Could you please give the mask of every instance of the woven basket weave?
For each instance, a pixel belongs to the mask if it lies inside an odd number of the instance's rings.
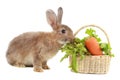
[[[99,74],[104,74],[108,72],[110,63],[111,57],[107,55],[95,56],[90,55],[88,56],[87,54],[83,60],[80,59],[80,57],[77,57],[77,71],[80,73],[84,73]],[[103,31],[106,36],[108,43],[110,43],[109,40],[109,39],[106,33],[103,29],[98,26],[94,25],[86,25],[88,26],[84,26],[79,29],[74,35],[75,37],[79,32],[79,31],[87,27],[94,27],[98,28]],[[72,61],[72,60],[71,56],[70,58],[69,56],[70,65]]]
[[[86,56],[82,61],[79,56],[78,58],[77,56],[77,71],[80,73],[86,73],[99,74],[104,74],[108,72],[110,63],[111,57],[106,55],[101,55],[103,56]],[[70,56],[70,64],[72,59]]]

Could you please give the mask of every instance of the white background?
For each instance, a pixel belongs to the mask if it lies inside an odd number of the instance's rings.
[[[0,0],[0,80],[113,80],[117,78],[118,79],[119,78],[120,66],[120,52],[119,48],[120,35],[120,29],[117,29],[120,27],[119,23],[120,19],[120,13],[119,4],[120,4],[119,0]],[[46,70],[42,73],[35,72],[34,73],[33,68],[19,68],[13,67],[9,65],[8,64],[5,56],[8,45],[11,40],[12,39],[16,36],[24,32],[33,31],[52,31],[51,27],[47,24],[45,12],[48,9],[53,9],[56,13],[59,6],[63,7],[64,12],[63,17],[63,23],[68,25],[74,32],[79,28],[84,25],[93,24],[99,25],[100,26],[108,33],[112,48],[112,52],[116,55],[114,56],[116,57],[112,58],[110,68],[108,74],[101,75],[89,74],[78,74],[71,72],[69,68],[68,67],[68,63],[69,65],[68,59],[64,60],[61,64],[60,61],[61,57],[65,54],[64,53],[58,52],[58,54],[48,62],[48,66],[49,65],[51,69],[50,70]],[[80,33],[80,35],[84,34],[85,33]]]

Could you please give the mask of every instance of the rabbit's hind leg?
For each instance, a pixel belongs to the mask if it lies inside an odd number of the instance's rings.
[[[24,64],[20,62],[15,62],[17,63],[13,64],[13,66],[20,67],[22,68],[23,66],[23,68],[26,67],[25,64]]]
[[[12,53],[11,55],[9,54],[5,56],[7,57],[7,61],[10,65],[18,67],[25,67],[25,65],[20,61],[18,61],[16,57],[13,57]]]

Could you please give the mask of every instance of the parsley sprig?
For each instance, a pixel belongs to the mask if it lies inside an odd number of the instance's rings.
[[[67,53],[63,56],[65,57],[62,57],[61,61],[60,59],[61,63],[64,59],[69,57],[70,55],[72,57],[72,61],[70,67],[70,69],[71,67],[74,72],[77,72],[77,63],[76,65],[77,61],[77,56],[80,56],[81,60],[84,59],[85,55],[88,55],[88,50],[87,50],[83,41],[83,40],[78,39],[80,38],[75,38],[73,43],[68,43],[61,48],[62,52],[63,52]]]

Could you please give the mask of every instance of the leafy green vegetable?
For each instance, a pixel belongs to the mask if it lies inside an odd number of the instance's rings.
[[[76,54],[73,54],[72,57],[71,67],[75,73],[76,71],[77,73],[77,60],[76,56],[77,58]]]
[[[60,61],[63,61],[65,58],[68,58],[69,55],[73,55],[73,54],[76,54],[76,56],[81,56],[81,60],[83,58],[84,55],[88,54],[88,50],[86,48],[84,42],[78,38],[75,38],[73,43],[68,43],[61,48],[62,52],[66,52],[65,56],[64,57],[62,57],[62,59]],[[82,56],[81,55],[82,55]]]
[[[113,57],[115,56],[111,53],[111,49],[112,49],[110,45],[111,44],[105,43],[100,43],[100,47],[102,50],[104,54],[104,55],[108,55],[112,57]]]
[[[67,53],[63,56],[65,57],[62,57],[60,61],[62,62],[64,59],[69,57],[70,55],[72,57],[72,61],[70,67],[70,69],[71,67],[73,71],[76,72],[77,72],[77,62],[76,57],[79,56],[80,56],[81,60],[84,59],[85,55],[88,55],[89,54],[87,49],[86,48],[84,43],[83,40],[78,39],[80,38],[75,38],[73,43],[68,43],[61,48],[62,52],[63,52]]]
[[[96,33],[96,31],[91,28],[90,29],[86,29],[86,32],[84,32],[90,36],[88,37],[95,37],[99,43],[101,40]]]

